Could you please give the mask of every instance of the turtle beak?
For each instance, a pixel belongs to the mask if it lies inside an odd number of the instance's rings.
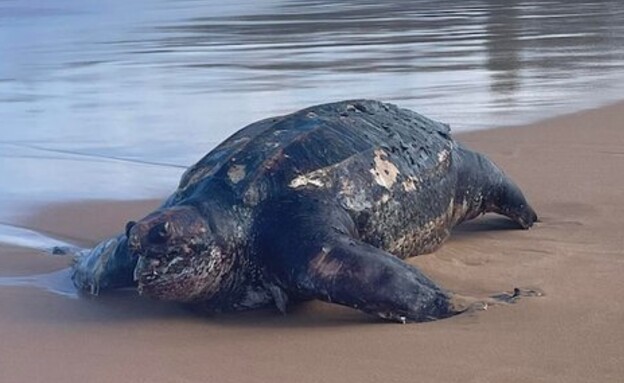
[[[133,278],[135,282],[138,282],[143,272],[147,267],[148,263],[145,258],[146,257],[139,257],[139,258],[136,265],[134,269]]]
[[[134,281],[139,283],[149,283],[161,276],[162,270],[158,270],[162,263],[157,259],[150,259],[144,256],[140,256],[135,267],[133,275]]]

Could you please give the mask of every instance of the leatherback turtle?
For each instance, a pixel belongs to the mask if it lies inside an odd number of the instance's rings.
[[[450,136],[449,126],[394,105],[370,100],[353,100],[314,106],[285,116],[270,118],[251,124],[231,136],[185,172],[177,190],[156,210],[137,222],[129,222],[124,233],[102,243],[74,263],[73,281],[78,288],[94,294],[107,289],[136,286],[140,294],[161,299],[190,303],[212,311],[239,310],[275,305],[283,312],[288,303],[316,299],[348,306],[394,321],[425,321],[447,317],[462,311],[453,304],[452,294],[442,289],[404,258],[431,252],[443,243],[455,225],[489,211],[507,216],[526,230],[538,219],[518,187],[489,159],[462,146]]]

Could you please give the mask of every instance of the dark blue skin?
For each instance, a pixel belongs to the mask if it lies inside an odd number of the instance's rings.
[[[249,309],[274,304],[283,312],[289,302],[314,299],[345,305],[394,321],[425,321],[448,317],[462,311],[453,304],[452,296],[403,259],[435,250],[447,239],[453,226],[487,212],[501,213],[518,223],[521,228],[528,228],[538,219],[517,186],[488,159],[461,146],[451,138],[448,127],[410,111],[375,101],[357,100],[316,106],[289,115],[263,120],[240,130],[194,165],[183,176],[178,190],[157,210],[136,223],[129,223],[126,232],[76,262],[73,281],[79,288],[93,292],[136,284],[141,294],[162,299],[190,303],[212,311]]]

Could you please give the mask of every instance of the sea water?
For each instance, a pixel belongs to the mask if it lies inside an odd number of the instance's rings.
[[[0,11],[0,220],[30,203],[84,199],[125,199],[163,196],[174,190],[183,170],[236,130],[260,118],[291,112],[313,104],[352,98],[373,98],[395,103],[448,123],[457,131],[514,125],[583,108],[594,107],[622,98],[624,86],[624,1],[489,1],[252,0],[220,1],[170,0],[80,0],[1,0]]]

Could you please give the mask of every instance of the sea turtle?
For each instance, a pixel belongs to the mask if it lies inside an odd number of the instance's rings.
[[[137,222],[129,222],[124,233],[104,242],[75,262],[73,280],[78,288],[95,294],[106,289],[137,286],[140,294],[165,300],[191,303],[211,311],[239,310],[274,305],[283,312],[289,302],[316,299],[352,307],[387,319],[401,322],[434,320],[458,313],[450,294],[402,259],[433,251],[444,242],[455,225],[489,211],[505,215],[527,230],[538,218],[517,186],[489,159],[462,146],[451,137],[449,126],[391,104],[368,100],[353,100],[314,106],[288,115],[265,119],[245,127],[219,145],[184,173],[177,190],[156,210]]]

